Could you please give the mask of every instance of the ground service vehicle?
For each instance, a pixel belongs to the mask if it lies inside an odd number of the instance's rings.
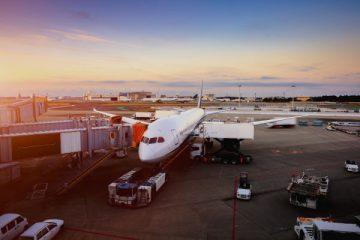
[[[20,235],[26,228],[28,226],[28,222],[27,219],[18,214],[12,213],[7,213],[9,214],[4,214],[0,216],[0,240],[7,240],[14,239]]]
[[[190,158],[192,159],[199,160],[204,156],[204,145],[201,143],[193,143],[191,146],[190,154]]]
[[[304,240],[343,240],[341,239],[348,240],[360,240],[360,228],[357,224],[344,223],[340,223],[317,219],[303,221],[299,221],[299,217],[295,226],[294,225],[294,230],[299,239]]]
[[[52,239],[57,235],[64,223],[64,221],[59,219],[47,219],[42,222],[38,222],[34,224],[28,229],[23,233],[21,235],[19,239],[20,240],[48,240]]]
[[[206,153],[206,149],[211,147],[213,143],[214,142],[208,141],[204,143],[194,143],[191,145],[190,156],[191,159],[208,161],[212,163],[233,164],[233,165],[240,164],[246,164],[251,162],[253,158],[249,155],[245,155],[240,153],[230,152],[220,152],[214,155],[208,154]]]
[[[246,164],[251,162],[252,158],[250,155],[246,155],[233,153],[220,153],[215,155],[210,158],[210,162],[214,163],[233,164],[233,165],[240,164]]]
[[[290,203],[296,206],[304,207],[314,209],[318,207],[319,200],[326,199],[329,189],[329,179],[327,176],[323,177],[311,176],[302,173],[302,175],[298,176],[292,178],[286,190],[290,193]]]
[[[354,161],[350,160],[346,160],[345,162],[345,166],[344,166],[346,171],[356,173],[360,172],[359,171],[359,165]]]
[[[240,175],[239,183],[236,196],[238,199],[245,200],[250,200],[251,198],[251,185],[248,180],[248,173],[246,172],[241,172]]]
[[[156,195],[164,185],[167,180],[167,173],[163,172],[158,172],[156,174],[144,179],[135,181],[130,179],[130,181],[117,181],[110,184],[108,189],[109,191],[109,203],[112,205],[122,206],[129,207],[141,207],[149,205],[153,200]]]
[[[152,118],[153,117],[153,113],[149,112],[137,112],[134,114],[134,118],[137,119],[147,120]]]

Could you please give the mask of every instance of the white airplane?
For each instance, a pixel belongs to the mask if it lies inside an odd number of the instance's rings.
[[[179,99],[175,98],[169,98],[165,97],[167,98],[143,98],[142,101],[145,102],[154,102],[152,103],[159,102],[175,102]]]
[[[159,163],[172,155],[184,142],[201,122],[205,116],[206,116],[217,112],[211,112],[207,113],[201,108],[202,88],[198,99],[198,103],[197,107],[184,111],[177,115],[161,118],[151,123],[140,121],[130,118],[122,117],[104,112],[98,111],[94,109],[95,112],[100,113],[118,121],[126,122],[132,124],[139,122],[149,125],[144,134],[139,146],[138,154],[141,161],[148,163]],[[289,117],[272,119],[252,122],[253,125],[257,125],[269,123],[287,119],[295,118],[300,116]]]

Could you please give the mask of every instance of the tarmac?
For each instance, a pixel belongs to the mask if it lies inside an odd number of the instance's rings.
[[[344,171],[344,160],[360,160],[360,142],[358,137],[339,132],[328,131],[321,127],[308,126],[285,129],[269,129],[260,125],[255,131],[255,141],[243,141],[241,145],[242,153],[253,155],[253,161],[247,165],[233,165],[207,164],[190,160],[186,151],[176,159],[169,170],[170,179],[151,205],[140,209],[127,209],[112,207],[107,204],[107,186],[110,182],[136,166],[141,166],[135,150],[129,151],[129,155],[122,159],[113,158],[108,160],[67,193],[60,196],[48,196],[42,199],[33,200],[26,198],[13,199],[0,207],[0,212],[15,212],[26,216],[31,223],[49,218],[59,218],[65,220],[65,227],[55,239],[89,240],[96,239],[233,239],[233,230],[234,202],[233,197],[235,177],[239,176],[240,171],[247,171],[253,188],[254,196],[250,201],[236,201],[235,222],[235,239],[296,239],[293,227],[298,216],[328,216],[347,219],[360,214],[360,174],[352,174]],[[285,189],[292,175],[304,171],[317,174],[330,176],[330,198],[317,210],[299,208],[289,204],[289,196]],[[59,170],[48,171],[37,176],[37,181],[55,176],[60,171],[72,171],[63,168]],[[10,194],[15,188],[7,188]]]

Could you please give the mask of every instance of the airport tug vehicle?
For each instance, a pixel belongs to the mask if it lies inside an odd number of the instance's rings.
[[[251,198],[251,185],[248,180],[248,173],[246,172],[241,172],[240,175],[239,183],[236,195],[237,199],[244,200],[250,200]]]
[[[223,148],[214,153],[209,153],[207,150],[212,147],[213,143],[212,141],[206,140],[203,142],[196,142],[191,145],[190,156],[191,159],[198,160],[208,163],[208,162],[213,163],[230,164],[234,165],[241,164],[247,164],[251,162],[252,160],[252,156],[243,154],[235,148],[233,148],[237,150],[230,149],[230,151],[227,149],[224,150]],[[236,147],[239,148],[239,146]]]
[[[358,163],[357,163],[354,161],[350,160],[346,160],[345,163],[344,168],[345,166],[345,170],[349,172],[358,173],[359,171],[359,167]]]
[[[297,235],[298,239],[305,240],[325,240],[329,239],[329,240],[333,239],[340,240],[342,239],[347,240],[349,239],[354,240],[360,240],[360,228],[357,224],[351,223],[344,223],[334,222],[334,220],[329,218],[308,218],[298,217],[296,223],[294,227],[295,234]]]
[[[290,194],[289,202],[293,205],[313,209],[317,209],[318,205],[320,201],[326,199],[329,191],[329,180],[328,176],[321,177],[308,175],[303,172],[300,176],[296,176],[292,177],[291,181],[288,186],[287,190]]]
[[[162,171],[158,172],[152,170],[148,170],[140,168],[135,168],[108,185],[109,200],[108,200],[110,205],[116,206],[131,207],[135,208],[148,206],[154,199],[157,194],[162,188],[167,181],[168,177],[167,173]]]

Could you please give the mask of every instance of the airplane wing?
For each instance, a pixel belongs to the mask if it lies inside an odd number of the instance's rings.
[[[250,115],[267,115],[288,116],[299,116],[297,117],[304,116],[325,117],[334,117],[355,118],[360,118],[360,113],[356,113],[336,112],[300,112],[280,111],[244,111],[230,110],[226,110],[228,111],[223,111],[228,114]]]
[[[224,113],[229,114],[250,115],[268,115],[285,116],[287,117],[280,118],[276,118],[265,120],[255,121],[251,123],[255,126],[270,123],[272,123],[284,120],[303,117],[309,116],[316,117],[341,117],[360,118],[360,114],[358,113],[352,113],[330,112],[310,112],[305,113],[293,112],[269,111],[245,111],[223,110],[217,110],[219,111],[213,110],[215,111],[207,111],[205,115],[220,114]]]
[[[127,123],[132,124],[141,123],[147,125],[150,123],[148,122],[142,121],[127,117],[121,117],[121,121]],[[104,115],[111,118],[116,117],[120,117],[119,115],[113,114],[107,112],[99,111],[98,110],[94,108],[93,111],[100,114]]]
[[[263,124],[272,123],[285,120],[297,118],[307,116],[309,115],[299,115],[297,116],[287,117],[281,118],[277,118],[265,120],[256,121],[252,122],[251,123],[255,126]]]

